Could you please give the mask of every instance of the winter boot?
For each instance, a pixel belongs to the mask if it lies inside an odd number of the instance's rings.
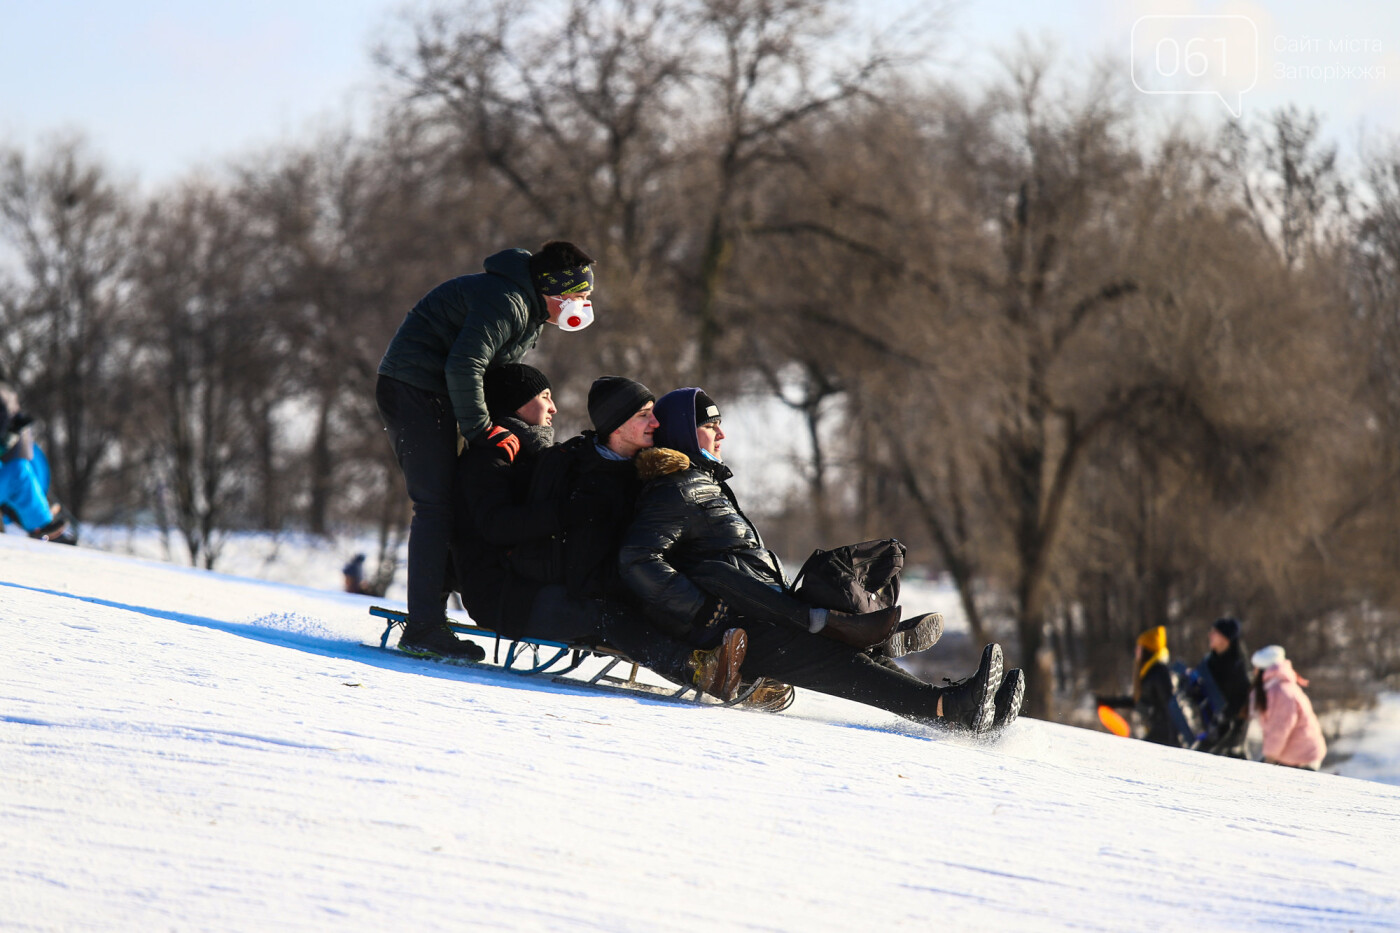
[[[896,658],[928,649],[938,642],[943,632],[943,618],[941,614],[933,611],[902,622],[892,635],[882,644],[881,649],[887,657]]]
[[[477,662],[485,659],[485,649],[471,641],[459,640],[446,621],[437,625],[415,626],[410,620],[398,642],[399,650],[418,657],[439,658]]]
[[[819,633],[857,648],[869,648],[885,642],[898,628],[902,607],[896,606],[867,613],[853,614],[832,610],[828,610],[826,623]]]
[[[691,682],[697,689],[727,702],[736,696],[740,682],[740,671],[747,649],[747,635],[744,629],[732,628],[725,631],[720,644],[714,649],[692,651],[690,663],[692,672]]]
[[[761,677],[755,683],[753,690],[741,705],[745,708],[774,712],[785,710],[795,701],[795,690],[793,686],[768,678]]]
[[[992,727],[992,732],[1000,732],[1016,720],[1023,704],[1026,680],[1022,669],[1012,669],[1006,675],[996,692],[994,702],[995,710]]]
[[[992,727],[995,714],[995,701],[996,689],[1002,681],[1003,655],[999,644],[989,644],[984,648],[978,669],[972,677],[959,681],[948,681],[948,686],[942,688],[941,698],[943,711],[942,719],[946,724],[958,726],[976,734],[987,733]]]

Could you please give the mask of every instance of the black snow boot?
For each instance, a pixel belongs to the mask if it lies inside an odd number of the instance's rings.
[[[1000,646],[993,643],[984,648],[978,669],[972,677],[959,681],[949,681],[947,686],[941,689],[942,719],[946,724],[955,725],[977,734],[984,734],[992,729],[995,713],[994,702],[997,688],[1002,680],[1003,656]]]
[[[443,622],[435,626],[414,626],[411,622],[406,625],[398,643],[399,650],[418,657],[439,658],[477,662],[485,658],[485,650],[474,642],[458,639],[448,624]]]
[[[992,728],[992,732],[1000,732],[1016,720],[1023,705],[1026,681],[1023,669],[1012,669],[1006,675],[995,694],[994,702],[995,710]]]
[[[943,633],[943,618],[941,613],[934,612],[924,614],[902,622],[896,630],[883,644],[880,648],[887,657],[896,658],[928,649],[937,643]]]

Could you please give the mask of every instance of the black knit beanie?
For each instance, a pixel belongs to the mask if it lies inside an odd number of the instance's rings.
[[[512,363],[488,369],[483,376],[483,387],[488,410],[494,421],[512,415],[521,407],[544,391],[552,389],[549,379],[538,369],[523,363]]]
[[[593,382],[588,395],[588,412],[600,441],[606,442],[607,438],[647,403],[655,400],[654,395],[644,384],[618,376],[609,375],[600,377]]]
[[[1240,637],[1241,629],[1241,624],[1238,619],[1231,617],[1224,617],[1218,619],[1214,622],[1212,627],[1219,632],[1230,641],[1235,641]]]

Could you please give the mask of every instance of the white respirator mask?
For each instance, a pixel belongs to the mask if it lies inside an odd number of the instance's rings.
[[[560,330],[568,332],[574,332],[584,329],[593,323],[594,317],[591,301],[580,298],[565,298],[560,303],[560,311],[558,315],[557,325]]]

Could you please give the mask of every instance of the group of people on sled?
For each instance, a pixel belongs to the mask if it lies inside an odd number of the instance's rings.
[[[982,734],[1005,728],[1018,715],[1026,686],[1022,670],[1003,671],[1001,646],[988,644],[972,676],[937,686],[906,673],[893,659],[934,645],[943,628],[936,612],[906,618],[897,604],[859,612],[804,599],[739,504],[722,451],[726,439],[720,404],[701,387],[681,387],[656,397],[646,385],[624,376],[604,375],[593,381],[586,400],[591,429],[559,443],[554,436],[555,399],[547,374],[521,362],[547,324],[569,334],[593,323],[594,260],[573,243],[550,240],[536,252],[508,248],[485,259],[484,272],[456,277],[433,288],[412,307],[389,345],[378,370],[376,400],[413,506],[408,545],[408,612],[399,648],[419,655],[481,660],[483,648],[454,634],[444,614],[444,594],[455,590],[474,621],[503,635],[611,647],[676,683],[731,701],[746,684],[753,703],[781,709],[796,687],[866,703],[915,720]]]
[[[1309,683],[1295,671],[1282,646],[1269,645],[1249,655],[1244,645],[1240,620],[1225,616],[1213,622],[1208,633],[1209,651],[1194,669],[1172,662],[1165,628],[1159,625],[1142,633],[1136,641],[1133,692],[1130,696],[1095,696],[1100,706],[1135,709],[1145,727],[1144,740],[1175,747],[1191,748],[1226,757],[1244,759],[1251,715],[1258,718],[1263,736],[1262,758],[1269,763],[1317,771],[1326,755],[1327,746],[1311,702],[1302,689]]]

